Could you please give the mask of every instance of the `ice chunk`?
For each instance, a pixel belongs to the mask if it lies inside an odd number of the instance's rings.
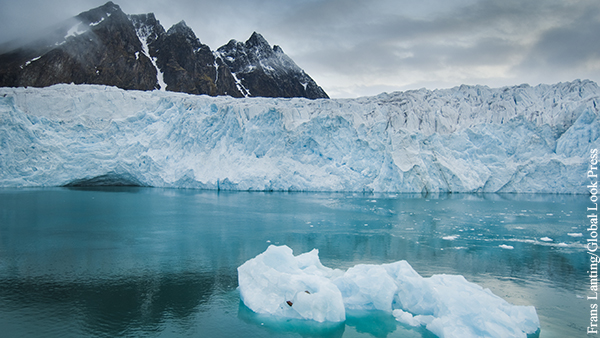
[[[455,337],[523,337],[538,330],[540,326],[534,306],[516,306],[510,304],[487,289],[468,281],[461,275],[435,275],[425,278],[420,275],[405,261],[379,265],[359,264],[344,272],[327,268],[320,263],[317,249],[295,257],[288,246],[270,246],[265,252],[248,261],[238,268],[241,297],[246,306],[255,312],[283,317],[339,322],[345,320],[345,310],[382,310],[390,312],[398,321],[410,326],[424,326],[430,331],[442,338]]]
[[[419,291],[420,295],[427,295],[429,298],[425,306],[414,302],[414,296],[410,295],[407,301],[407,293],[399,293],[399,303],[408,305],[403,311],[411,313],[417,321],[419,316],[433,316],[432,320],[428,323],[421,321],[427,329],[442,338],[447,337],[521,337],[525,338],[528,333],[534,333],[539,327],[539,321],[534,306],[514,306],[494,294],[488,289],[484,289],[478,285],[468,282],[463,276],[455,275],[435,275],[428,278],[422,278]],[[411,323],[405,314],[395,312],[394,314],[399,321]]]
[[[397,290],[397,286],[392,278],[387,272],[384,267],[377,265],[358,265],[351,268],[341,277],[334,280],[334,284],[339,288],[342,293],[345,307],[349,309],[372,310],[378,310],[391,311],[394,296]]]
[[[332,282],[330,278],[334,276],[334,270],[325,267],[319,262],[317,249],[294,258],[291,248],[284,246],[275,246],[271,245],[265,252],[241,265],[238,269],[238,278],[241,297],[245,305],[254,312],[292,318],[308,319],[320,322],[328,321],[337,322],[345,320],[345,311],[341,292]]]

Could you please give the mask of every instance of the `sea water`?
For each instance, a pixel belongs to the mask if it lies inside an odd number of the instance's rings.
[[[323,265],[333,268],[346,269],[360,263],[380,264],[406,260],[424,277],[441,273],[462,275],[513,304],[535,306],[541,322],[540,338],[582,336],[590,324],[590,261],[585,244],[589,236],[586,226],[589,200],[586,195],[453,194],[433,195],[340,193],[291,193],[235,192],[138,188],[49,188],[45,189],[0,189],[0,336],[13,337],[143,336],[152,337],[249,337],[281,336],[342,337],[433,337],[425,328],[410,328],[396,321],[391,313],[376,311],[349,311],[344,323],[318,323],[274,318],[255,314],[241,303],[237,286],[237,267],[262,252],[270,245],[289,245],[297,255],[317,247]]]

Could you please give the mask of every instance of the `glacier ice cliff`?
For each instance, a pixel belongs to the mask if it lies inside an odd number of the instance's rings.
[[[534,87],[526,85],[493,89],[483,86],[465,86],[433,91],[424,89],[353,99],[333,99],[327,100],[213,97],[156,91],[128,91],[100,85],[57,85],[46,88],[0,88],[0,187],[19,187],[108,184],[232,190],[423,192],[512,192],[535,193],[586,193],[590,149],[599,147],[600,88],[593,81],[578,81]]]

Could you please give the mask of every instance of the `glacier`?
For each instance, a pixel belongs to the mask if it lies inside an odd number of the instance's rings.
[[[420,275],[405,261],[379,265],[369,264],[360,264],[343,271],[322,266],[316,249],[296,256],[290,247],[270,245],[266,251],[247,261],[238,268],[238,282],[241,299],[248,308],[257,313],[278,317],[319,321],[344,322],[346,309],[355,310],[379,310],[388,312],[407,326],[423,326],[440,338],[499,337],[525,337],[538,331],[541,325],[534,306],[513,306],[490,291],[468,281],[461,275],[435,275],[425,278]]]
[[[44,88],[0,88],[0,187],[33,187],[116,184],[159,187],[262,191],[342,191],[434,193],[441,192],[586,193],[590,149],[600,147],[600,87],[593,81],[577,81],[548,85],[489,88],[485,86],[466,86],[437,90],[421,89],[353,99],[251,98],[213,97],[161,91],[128,91],[108,86],[62,84]]]

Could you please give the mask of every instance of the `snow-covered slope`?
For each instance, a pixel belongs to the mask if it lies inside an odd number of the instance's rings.
[[[79,85],[57,85],[47,88],[0,88],[0,186],[58,186],[72,184],[131,184],[164,187],[253,190],[434,192],[531,192],[586,193],[590,149],[599,147],[600,87],[590,80],[552,85],[527,86],[493,89],[477,86],[463,86],[445,90],[416,90],[356,99],[334,100],[210,97],[157,91],[147,92],[121,90],[113,87]]]

